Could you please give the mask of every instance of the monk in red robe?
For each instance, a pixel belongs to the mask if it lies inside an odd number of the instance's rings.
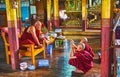
[[[85,49],[84,50],[88,51],[94,58],[94,52],[91,47],[88,43],[88,39],[86,37],[82,37],[80,41],[80,43],[84,43],[85,45]],[[73,40],[71,40],[71,41],[73,45],[72,47],[77,48],[77,46],[75,45]]]
[[[40,37],[42,24],[40,21],[36,21],[35,25],[34,23],[31,23],[31,26],[27,27],[24,31],[19,41],[21,45],[22,44],[33,44],[38,47],[41,47],[42,45],[40,42]]]
[[[82,37],[80,43],[84,43],[85,45],[85,49],[84,50],[88,51],[94,58],[94,52],[91,47],[87,42],[88,42],[88,39],[86,37]]]
[[[84,72],[85,73],[90,70],[93,66],[93,57],[92,56],[88,51],[84,50],[85,46],[85,44],[83,43],[79,43],[76,47],[76,49],[73,49],[70,51],[69,60],[68,64],[69,63],[71,65],[76,67],[76,68],[75,72],[79,73]],[[73,42],[72,45],[72,46],[74,46]],[[73,47],[71,47],[73,48],[75,47]]]

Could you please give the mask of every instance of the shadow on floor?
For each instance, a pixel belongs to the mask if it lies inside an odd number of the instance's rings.
[[[51,59],[48,56],[47,59],[50,59],[50,67],[44,68],[37,68],[33,71],[27,70],[23,71],[19,70],[15,71],[12,71],[11,66],[11,65],[6,64],[5,61],[6,61],[5,58],[0,58],[0,77],[100,77],[100,65],[98,61],[98,57],[99,56],[95,55],[94,62],[94,66],[88,73],[84,74],[76,74],[72,72],[75,68],[69,65],[68,62],[69,58],[68,60],[69,49],[70,50],[69,46],[69,41],[67,41],[68,44],[65,44],[68,46],[66,50],[62,49],[64,50],[54,50],[52,51],[53,55]],[[89,41],[93,48],[97,48],[98,47],[99,49],[99,41],[96,39],[90,39],[90,41]],[[38,58],[37,60],[35,61],[39,60]],[[40,57],[38,56],[39,59]],[[94,44],[93,42],[94,40]],[[4,55],[3,57],[5,57]]]
[[[94,63],[99,64],[101,63],[99,59],[94,59]]]
[[[84,75],[84,73],[76,73],[73,71],[72,70],[71,74],[72,72],[71,77],[83,77]]]

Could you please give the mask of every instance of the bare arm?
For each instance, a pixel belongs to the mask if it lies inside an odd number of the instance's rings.
[[[76,58],[76,56],[74,56],[76,45],[75,45],[73,40],[71,40],[70,43],[70,48],[69,59]]]
[[[34,40],[38,45],[38,46],[42,46],[41,45],[36,34],[36,31],[34,26],[31,26],[30,29],[30,33],[31,33]]]
[[[71,50],[69,54],[69,59],[72,59],[77,57],[75,56],[74,55],[74,51]]]
[[[75,45],[73,40],[72,39],[70,40],[71,48],[77,48],[77,46]]]

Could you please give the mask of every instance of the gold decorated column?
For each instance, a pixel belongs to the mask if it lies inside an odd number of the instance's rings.
[[[51,24],[51,0],[47,0],[47,24],[49,32],[51,29],[50,22]]]
[[[86,30],[87,22],[87,7],[86,9],[87,4],[87,0],[82,0],[82,31],[85,31]]]
[[[8,33],[9,37],[10,51],[10,56],[11,54],[10,58],[11,56],[11,61],[12,69],[15,70],[19,67],[19,51],[18,53],[19,47],[18,39],[17,28],[17,21],[16,10],[17,9],[13,8],[13,0],[6,0],[6,11],[7,19],[8,31],[9,35]]]
[[[59,6],[58,0],[54,0],[54,24],[55,28],[59,28],[59,10],[58,6]]]
[[[101,62],[101,77],[111,77],[111,60],[112,56],[110,56],[111,54],[111,49],[112,51],[111,44],[112,39],[111,34],[111,24],[112,20],[111,22],[111,17],[112,13],[111,15],[112,11],[111,13],[112,7],[111,9],[112,4],[112,0],[102,0],[102,22],[101,26],[102,24],[101,35],[101,49],[102,55],[101,59],[102,57]]]

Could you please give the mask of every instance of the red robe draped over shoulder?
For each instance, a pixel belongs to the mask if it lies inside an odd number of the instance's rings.
[[[21,37],[19,40],[20,44],[32,44],[37,45],[37,44],[34,40],[31,33],[29,33],[28,34],[27,29],[30,27],[26,28]],[[36,34],[39,39],[40,31],[38,30],[36,30]]]
[[[94,58],[94,52],[91,47],[90,47],[88,43],[84,43],[85,45],[85,49],[84,50],[88,51]]]
[[[85,50],[80,50],[82,51],[77,51],[74,53],[74,57],[75,56],[77,57],[73,59],[70,59],[68,63],[73,66],[74,66],[78,69],[86,73],[88,71],[93,67],[93,58],[91,54]]]

